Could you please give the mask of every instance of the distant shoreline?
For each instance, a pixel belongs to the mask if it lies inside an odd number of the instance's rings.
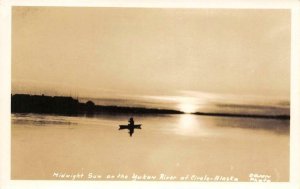
[[[32,95],[26,94],[16,94],[11,96],[11,113],[49,113],[67,115],[76,115],[89,114],[87,115],[96,114],[102,114],[106,113],[111,114],[115,113],[118,114],[183,114],[184,112],[179,111],[175,110],[150,108],[135,107],[113,106],[95,105],[95,103],[91,101],[87,101],[86,103],[79,102],[79,100],[71,97],[61,96]]]
[[[39,95],[19,94],[11,95],[11,113],[32,113],[47,114],[70,115],[82,115],[105,114],[185,114],[184,112],[176,110],[164,109],[150,108],[136,107],[114,106],[95,105],[95,103],[91,101],[87,101],[86,103],[79,102],[79,100],[71,97],[63,96],[53,96]],[[290,119],[290,115],[269,115],[247,114],[216,113],[198,112],[193,113],[193,115],[209,116],[230,117],[260,118],[267,119],[278,119],[285,120]]]
[[[209,113],[199,112],[195,112],[194,115],[211,116],[229,117],[235,117],[250,118],[254,118],[271,119],[280,119],[285,120],[290,119],[290,116],[288,115],[266,115],[250,114],[239,114],[223,113]]]

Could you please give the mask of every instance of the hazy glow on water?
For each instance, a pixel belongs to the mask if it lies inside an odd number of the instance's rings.
[[[196,116],[189,114],[185,114],[181,116],[179,116],[179,119],[176,133],[182,135],[190,136],[199,135],[203,136],[207,134],[207,133],[205,130],[205,122],[202,120],[198,120]]]

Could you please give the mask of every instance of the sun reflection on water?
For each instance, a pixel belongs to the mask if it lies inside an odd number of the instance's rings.
[[[192,136],[207,135],[208,133],[207,129],[205,126],[205,122],[201,119],[196,115],[190,114],[183,114],[179,116],[179,118],[178,125],[176,129],[176,133],[181,135]]]
[[[197,121],[194,115],[190,114],[184,114],[180,116],[180,120],[179,121],[180,127],[186,129],[195,127],[196,124],[197,126]]]

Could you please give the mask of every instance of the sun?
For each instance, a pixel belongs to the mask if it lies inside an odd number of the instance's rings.
[[[194,104],[188,103],[183,103],[179,104],[179,106],[180,111],[181,111],[185,113],[192,113],[196,112],[197,108]]]

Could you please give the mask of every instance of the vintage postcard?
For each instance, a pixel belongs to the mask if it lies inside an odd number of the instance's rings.
[[[54,6],[11,4],[9,11],[11,18],[11,45],[10,104],[10,181],[65,181],[72,183],[79,181],[98,184],[124,182],[130,185],[136,183],[154,183],[158,184],[171,183],[189,183],[200,185],[207,183],[249,183],[256,182],[289,184],[294,177],[291,173],[294,161],[291,107],[292,85],[293,47],[292,43],[294,26],[292,18],[293,10],[287,6],[276,8],[245,8],[138,6],[65,6]]]

